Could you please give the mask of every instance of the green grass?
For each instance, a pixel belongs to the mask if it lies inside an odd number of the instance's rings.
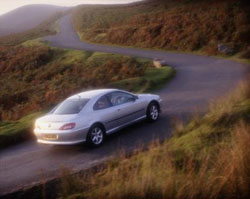
[[[86,63],[91,67],[97,65],[98,65],[105,62],[111,58],[116,61],[120,59],[121,57],[121,55],[107,53],[101,52],[95,52],[89,56]],[[126,57],[128,57],[127,55]]]
[[[115,82],[110,84],[110,87],[118,88],[127,90],[133,92],[138,93],[147,92],[151,92],[161,88],[164,85],[175,75],[175,72],[173,68],[168,66],[165,66],[165,67],[157,69],[158,68],[152,68],[148,69],[145,71],[145,75],[141,77],[137,77],[123,80]]]
[[[147,150],[138,150],[131,156],[127,156],[123,154],[120,157],[107,162],[105,166],[96,171],[90,172],[84,176],[72,177],[67,172],[63,174],[61,187],[60,198],[74,199],[89,198],[93,199],[98,198],[123,199],[134,198],[138,199],[147,198],[169,199],[190,198],[250,198],[250,193],[249,189],[250,183],[250,168],[249,164],[250,160],[250,150],[249,146],[250,138],[250,85],[248,80],[238,88],[232,95],[220,100],[211,106],[209,111],[205,116],[201,117],[196,116],[186,125],[177,121],[174,126],[175,129],[173,137],[161,144],[157,141],[151,144]]]
[[[42,39],[37,38],[39,39],[36,39],[25,41],[20,45],[23,45],[25,47],[37,47],[42,46],[45,44],[40,40]]]
[[[32,128],[30,127],[33,127],[34,120],[42,114],[41,112],[37,112],[39,113],[34,113],[24,117],[21,119],[17,121],[4,121],[0,122],[0,149],[20,142],[21,141],[28,139],[30,139],[32,136]]]

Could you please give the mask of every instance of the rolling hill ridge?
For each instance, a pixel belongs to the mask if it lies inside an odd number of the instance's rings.
[[[5,36],[9,34],[19,33],[30,29],[34,28],[49,18],[56,13],[59,12],[67,10],[69,8],[56,6],[48,5],[27,5],[29,6],[24,6],[16,9],[5,14],[1,16],[0,17],[0,36]]]

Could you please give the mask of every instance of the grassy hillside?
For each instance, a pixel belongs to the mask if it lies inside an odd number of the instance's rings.
[[[5,36],[0,37],[0,46],[11,46],[18,45],[26,41],[35,39],[49,35],[52,35],[57,33],[57,24],[56,24],[59,18],[60,18],[66,13],[64,12],[57,12],[40,24],[34,28],[27,30],[23,32],[10,34]]]
[[[62,12],[67,10],[70,8],[56,6],[52,5],[36,4],[34,5],[29,5],[23,6],[9,12],[2,15],[0,15],[0,36],[2,36],[10,34],[23,32],[30,29],[34,28],[54,15],[58,12]]]
[[[137,152],[133,155],[129,157],[123,155],[119,158],[108,162],[105,167],[97,172],[90,172],[82,177],[70,177],[65,171],[62,180],[60,198],[76,199],[87,198],[93,199],[98,198],[126,199],[130,198],[141,199],[151,198],[158,199],[165,199],[186,198],[190,199],[203,198],[223,199],[236,198],[250,198],[250,150],[249,146],[250,138],[250,80],[239,87],[235,93],[211,106],[210,111],[202,118],[196,117],[188,124],[185,126],[180,123],[176,123],[176,129],[173,137],[162,144],[156,143],[152,144],[146,151]]]
[[[67,97],[73,94],[87,89],[109,87],[125,89],[136,92],[142,92],[150,90],[167,82],[174,74],[174,70],[168,66],[161,69],[154,68],[152,61],[125,56],[103,53],[72,50],[66,50],[48,47],[36,40],[34,41],[28,41],[20,45],[13,47],[0,47],[0,141],[0,145],[14,138],[13,142],[20,137],[25,137],[28,131],[35,116],[29,114],[38,112],[52,107]],[[18,136],[14,135],[21,134]]]
[[[214,0],[210,1],[206,0],[148,0],[141,3],[119,6],[80,6],[74,11],[73,20],[74,26],[83,39],[91,42],[104,43],[147,48],[156,48],[168,50],[194,51],[201,50],[209,54],[218,54],[217,48],[219,44],[224,44],[233,49],[233,53],[242,52],[241,57],[250,58],[250,36],[250,25],[249,21],[250,15],[250,5],[248,1],[244,0],[240,0],[236,1],[232,0]]]

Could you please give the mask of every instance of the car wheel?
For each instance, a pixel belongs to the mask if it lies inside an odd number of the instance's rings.
[[[93,125],[95,126],[91,127],[88,133],[87,140],[88,145],[92,146],[93,147],[97,147],[103,144],[105,137],[105,132],[102,126],[100,125]]]
[[[159,108],[159,107],[157,103],[153,102],[149,104],[147,111],[147,120],[151,122],[157,121],[159,117],[159,111],[160,113]]]

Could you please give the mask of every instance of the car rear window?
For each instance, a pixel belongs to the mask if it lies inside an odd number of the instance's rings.
[[[77,114],[82,110],[89,100],[90,99],[84,99],[80,98],[82,99],[70,99],[66,100],[59,105],[55,110],[53,113],[53,114],[60,115]]]

